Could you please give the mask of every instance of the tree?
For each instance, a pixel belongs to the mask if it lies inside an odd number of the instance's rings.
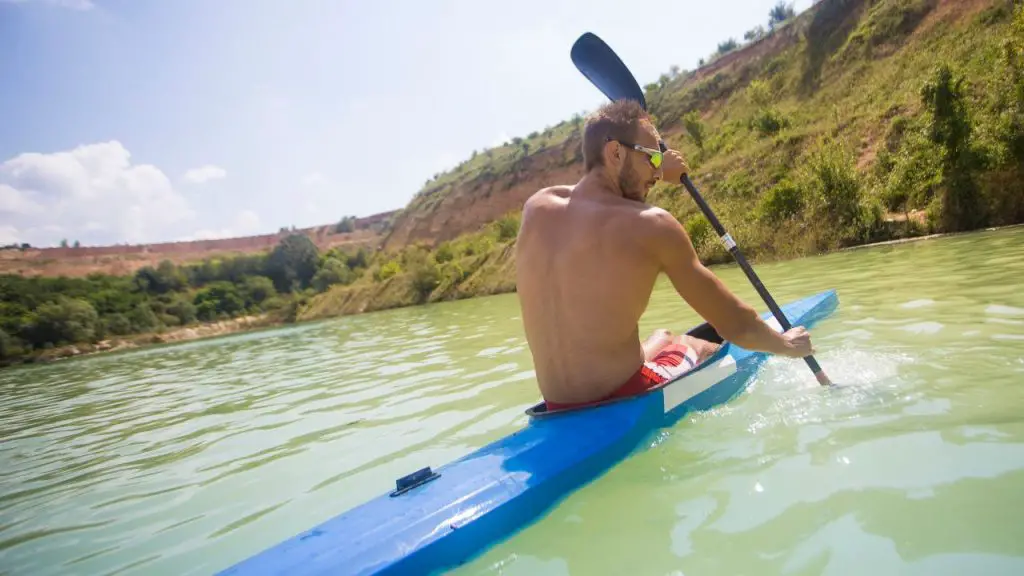
[[[764,28],[759,25],[754,28],[744,33],[744,40],[749,42],[758,40],[764,36],[765,32]]]
[[[169,260],[162,260],[156,269],[150,266],[140,268],[135,275],[135,282],[139,289],[150,294],[162,294],[173,291],[180,291],[187,283],[187,276]]]
[[[737,40],[731,38],[726,41],[719,43],[717,49],[717,53],[723,55],[734,50],[739,46]]]
[[[95,337],[99,322],[98,314],[92,305],[84,300],[61,295],[54,301],[46,302],[38,306],[29,317],[28,328],[32,342],[37,347],[42,347],[47,344],[58,345],[65,343],[84,342],[92,341]]]
[[[68,243],[67,239],[62,239],[60,243],[60,247],[62,248],[66,248],[68,247]]]
[[[73,244],[73,247],[77,249],[81,247],[80,242],[77,240],[75,240]]]
[[[356,218],[353,216],[346,216],[341,219],[335,228],[335,233],[352,233],[355,229]]]
[[[348,257],[346,261],[346,265],[353,270],[364,269],[368,266],[368,259],[366,251],[364,248],[360,248],[354,255]]]
[[[0,328],[0,361],[12,359],[19,357],[24,353],[22,342],[18,338],[11,336],[6,332]]]
[[[769,11],[769,27],[773,30],[779,25],[792,18],[796,15],[792,5],[788,5],[782,0],[781,0]]]
[[[241,288],[241,294],[244,299],[246,308],[252,308],[261,306],[267,300],[277,294],[273,282],[268,278],[264,276],[249,276],[244,279]]]
[[[136,305],[134,309],[127,316],[134,332],[145,332],[153,330],[159,327],[160,322],[156,314],[147,302],[143,302]]]
[[[358,274],[354,272],[342,261],[336,258],[327,258],[312,280],[312,286],[319,292],[325,291],[332,285],[337,284],[341,284],[345,285],[350,284],[358,278]]]
[[[194,301],[197,311],[197,315],[200,319],[208,321],[215,320],[221,314],[231,317],[245,309],[245,302],[235,285],[224,281],[213,283],[197,292]]]
[[[177,318],[181,325],[186,325],[195,321],[197,317],[197,311],[196,307],[192,301],[182,295],[176,295],[170,304],[165,309],[167,313]]]
[[[972,126],[967,107],[966,77],[955,72],[944,62],[938,66],[930,80],[921,89],[921,99],[928,113],[927,135],[929,139],[943,150],[942,163],[942,192],[941,217],[943,228],[947,231],[958,231],[972,229],[984,225],[986,219],[974,173],[982,163],[972,145]]]
[[[309,238],[301,234],[292,234],[282,239],[270,254],[267,260],[267,273],[278,292],[291,292],[295,287],[304,288],[308,287],[317,270],[319,252],[317,248]]]

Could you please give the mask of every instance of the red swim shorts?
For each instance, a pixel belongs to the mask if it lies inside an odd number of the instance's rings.
[[[633,376],[617,389],[607,396],[594,401],[582,403],[561,403],[545,401],[547,410],[551,411],[573,409],[599,404],[614,399],[629,397],[641,394],[693,369],[697,365],[698,359],[696,351],[681,343],[668,345],[663,349],[650,361],[644,362]]]

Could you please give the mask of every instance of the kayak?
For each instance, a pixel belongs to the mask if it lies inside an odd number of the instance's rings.
[[[690,412],[710,409],[736,397],[747,387],[769,355],[724,342],[707,323],[688,331],[691,335],[723,344],[716,353],[689,372],[645,394],[577,410],[547,413],[542,402],[525,410],[530,418],[522,429],[434,470],[428,467],[397,480],[394,489],[219,572],[224,575],[279,574],[428,574],[458,567],[540,518],[563,498],[588,483],[644,445],[659,428],[669,426]],[[808,327],[831,314],[839,304],[834,289],[781,306],[790,324]],[[782,327],[769,312],[760,316],[779,332]]]

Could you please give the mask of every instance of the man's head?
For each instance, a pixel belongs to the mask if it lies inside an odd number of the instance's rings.
[[[644,200],[650,187],[661,177],[661,169],[652,165],[652,158],[647,152],[634,148],[638,146],[654,151],[659,151],[659,135],[648,114],[635,100],[618,100],[605,105],[587,119],[583,133],[583,149],[586,171],[601,170],[619,187],[624,198],[640,201]]]

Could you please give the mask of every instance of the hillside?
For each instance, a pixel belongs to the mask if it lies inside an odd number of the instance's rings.
[[[696,71],[662,75],[661,81],[645,87],[649,104],[670,144],[683,150],[695,168],[694,180],[708,196],[733,205],[729,197],[738,194],[756,198],[788,172],[820,136],[833,136],[857,155],[856,168],[863,175],[875,167],[880,144],[897,118],[912,118],[920,113],[918,91],[933,67],[934,56],[941,53],[950,61],[978,71],[992,59],[1001,39],[983,36],[1001,32],[1008,20],[1008,8],[982,23],[976,16],[994,7],[1013,5],[1003,0],[825,0],[761,38],[718,57]],[[427,184],[404,210],[398,212],[383,248],[394,251],[414,242],[434,245],[474,230],[518,208],[533,191],[554,183],[573,183],[582,172],[579,132],[583,120],[577,117],[479,154]],[[766,101],[759,106],[779,115],[780,127],[765,133],[748,124],[759,112],[746,91],[756,79],[766,83]],[[708,139],[703,149],[684,131],[683,118],[695,113]],[[741,202],[725,209],[738,221],[744,220],[753,204]],[[675,205],[682,217],[694,214],[697,210]],[[980,85],[971,94],[981,96]]]
[[[668,144],[683,151],[693,168],[693,180],[750,259],[787,258],[878,241],[1024,222],[1024,13],[1009,0],[824,0],[796,17],[764,30],[751,30],[747,44],[725,41],[698,71],[671,70],[644,88],[648,103]],[[511,245],[518,211],[528,195],[549,184],[574,182],[582,173],[580,134],[583,118],[575,117],[469,158],[451,171],[429,181],[404,210],[398,212],[372,272],[351,286],[338,286],[312,300],[299,317],[312,318],[514,289]],[[705,263],[730,260],[693,202],[680,186],[660,183],[648,200],[673,212],[686,227]]]

